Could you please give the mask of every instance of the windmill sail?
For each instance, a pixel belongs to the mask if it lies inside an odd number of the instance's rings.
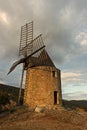
[[[32,44],[32,41],[33,41],[33,21],[24,25],[24,26],[21,27],[20,48],[19,48],[19,56],[23,55],[24,57],[27,56],[27,53],[29,54],[29,53],[32,53],[33,50],[33,44]],[[28,46],[27,45],[28,45]],[[27,46],[27,47],[26,46]]]
[[[42,34],[40,34],[40,35],[35,38],[35,39],[30,42],[32,43],[28,43],[24,48],[23,46],[22,50],[24,53],[26,49],[27,51],[27,56],[30,55],[37,50],[43,46],[44,44],[42,37]],[[32,44],[33,48],[32,51],[29,51],[30,44]]]
[[[22,56],[25,58],[22,58],[14,63],[10,69],[8,73],[8,74],[12,72],[16,67],[18,65],[22,63],[23,63],[22,76],[21,75],[20,89],[19,94],[18,103],[20,102],[21,92],[23,80],[24,70],[28,67],[29,63],[29,59],[34,55],[34,57],[36,57],[40,55],[41,49],[42,51],[45,47],[42,39],[42,35],[41,34],[33,40],[33,22],[29,22],[31,23],[28,23],[21,27],[21,34],[20,41],[19,56],[23,55]]]
[[[23,63],[25,58],[23,58],[19,60],[14,63],[13,64],[8,73],[9,75],[16,67],[16,66],[20,64],[21,63]]]
[[[8,73],[9,75],[16,67],[16,66],[22,63],[26,63],[27,59],[39,51],[45,47],[46,46],[42,46],[42,47],[38,49],[34,52],[32,53],[28,56],[19,60],[14,63],[13,64]]]

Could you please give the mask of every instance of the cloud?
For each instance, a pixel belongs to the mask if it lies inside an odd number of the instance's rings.
[[[1,12],[0,10],[0,22],[7,24],[9,24],[9,20],[7,14],[5,12]]]
[[[55,2],[52,0],[34,0],[30,1],[20,0],[22,1],[14,0],[9,0],[5,1],[0,1],[0,52],[1,50],[0,59],[0,71],[4,65],[3,75],[5,76],[6,73],[12,63],[13,62],[18,58],[18,54],[20,41],[20,27],[30,21],[34,20],[34,38],[41,33],[43,34],[43,39],[46,45],[46,48],[50,56],[58,68],[62,69],[62,81],[63,87],[72,85],[73,86],[77,84],[78,82],[78,87],[80,83],[85,83],[84,86],[87,82],[86,81],[87,75],[86,71],[87,61],[86,62],[87,53],[86,49],[87,45],[87,0],[72,0],[74,1],[68,0],[64,0],[58,1],[60,0],[55,0]],[[5,81],[9,83],[10,85],[13,81],[14,84],[17,83],[19,84],[18,74],[17,70],[12,76],[7,78],[3,78],[4,83]],[[10,80],[11,77],[11,79],[13,76],[14,81]]]
[[[70,72],[62,72],[62,76],[61,76],[63,79],[64,81],[64,79],[69,80],[73,79],[72,80],[75,78],[78,78],[80,75],[80,73]]]
[[[67,93],[63,94],[63,99],[70,100],[87,100],[87,93],[85,92],[81,92],[77,91],[73,93],[71,92],[72,93]]]
[[[79,17],[77,14],[77,8],[75,8],[75,3],[77,2],[66,1],[62,0],[62,2],[56,1],[54,5],[54,2],[52,1],[40,0],[38,3],[38,0],[33,0],[29,2],[26,2],[23,0],[20,2],[19,2],[16,0],[13,1],[9,0],[7,5],[3,2],[0,2],[2,11],[5,12],[6,16],[6,20],[7,18],[7,13],[11,21],[11,23],[9,28],[7,30],[5,27],[6,32],[4,31],[2,32],[5,39],[3,42],[6,42],[3,44],[8,44],[3,47],[7,49],[5,49],[4,57],[8,58],[9,56],[10,58],[10,51],[13,51],[13,55],[17,56],[18,46],[19,48],[20,30],[20,26],[24,24],[28,21],[33,20],[35,21],[34,32],[34,34],[35,36],[39,34],[39,33],[43,33],[46,42],[45,44],[47,45],[47,49],[52,56],[52,60],[53,59],[55,63],[60,65],[64,63],[65,61],[70,59],[72,55],[74,55],[76,52],[76,48],[77,46],[72,38],[72,35],[74,31],[74,26],[77,25],[77,18],[79,22],[80,15]],[[9,35],[7,38],[7,34],[9,33]],[[15,9],[14,7],[15,4]],[[74,18],[74,23],[73,21]],[[25,9],[26,7],[26,11]]]
[[[87,29],[86,32],[80,32],[76,37],[76,42],[80,44],[82,46],[80,47],[84,47],[83,48],[87,46]],[[86,49],[85,52],[86,53],[87,53]]]
[[[70,72],[72,71],[68,72],[70,71],[66,71],[61,73],[62,86],[66,88],[67,89],[66,87],[69,86],[67,87],[72,87],[76,86],[79,87],[80,85],[80,81],[82,83],[84,81],[81,81],[81,73],[79,72]],[[78,82],[78,83],[77,84],[77,82]]]

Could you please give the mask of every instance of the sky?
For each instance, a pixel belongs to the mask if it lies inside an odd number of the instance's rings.
[[[21,26],[29,22],[34,21],[34,37],[38,36],[39,34],[43,34],[43,39],[46,46],[46,51],[47,49],[48,53],[55,64],[57,68],[61,69],[61,75],[62,93],[63,99],[72,100],[87,100],[87,0],[0,0],[0,83],[2,83],[19,87],[22,67],[21,65],[16,68],[10,75],[7,75],[8,71],[12,64],[13,63],[18,59],[19,59],[18,54],[19,51],[20,37]]]

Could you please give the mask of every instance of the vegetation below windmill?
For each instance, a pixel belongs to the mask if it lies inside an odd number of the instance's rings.
[[[19,90],[20,89],[12,86],[11,86],[0,84],[0,112],[8,110],[17,105],[18,96]],[[22,88],[22,92],[21,103],[23,103],[23,97],[24,91]]]

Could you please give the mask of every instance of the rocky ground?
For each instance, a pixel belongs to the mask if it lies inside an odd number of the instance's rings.
[[[35,112],[35,110],[29,109],[23,106],[19,107],[17,107],[8,112],[3,112],[5,113],[0,114],[0,130],[87,130],[87,111],[83,110],[85,109],[80,109],[78,108],[74,110],[70,109],[60,108],[62,109],[50,110],[44,109],[43,111],[39,112]]]

